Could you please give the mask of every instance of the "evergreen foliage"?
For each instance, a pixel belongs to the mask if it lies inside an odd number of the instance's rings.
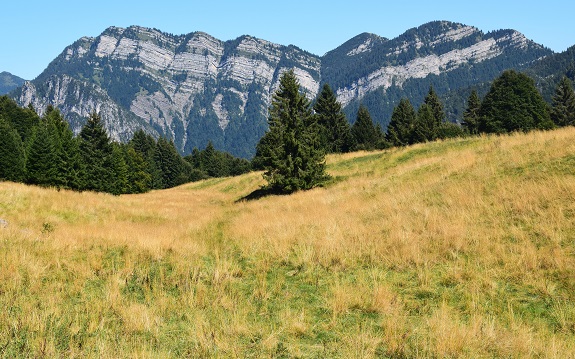
[[[57,166],[58,160],[57,150],[58,146],[55,130],[53,124],[43,119],[41,123],[36,127],[31,137],[27,158],[27,170],[26,183],[43,186],[49,186],[59,182],[57,178],[58,172]]]
[[[281,76],[279,88],[274,95],[269,113],[269,130],[258,145],[259,162],[265,170],[264,177],[268,183],[266,188],[274,192],[289,193],[299,190],[309,189],[319,185],[329,177],[325,172],[324,152],[322,151],[317,122],[312,114],[309,100],[301,93],[299,83],[292,70],[286,72]]]
[[[87,122],[80,132],[80,152],[82,161],[85,165],[83,175],[83,189],[101,192],[113,192],[114,181],[113,150],[111,141],[107,134],[100,116],[96,113],[92,113]]]
[[[157,141],[142,130],[138,130],[126,145],[111,141],[107,134],[100,116],[93,112],[79,134],[76,138],[59,110],[51,106],[46,109],[44,116],[40,119],[31,108],[21,109],[11,100],[5,97],[0,97],[0,180],[23,181],[30,184],[77,190],[88,190],[112,193],[117,195],[127,193],[141,193],[154,189],[168,188],[190,181],[200,180],[212,176],[228,176],[241,174],[251,170],[250,162],[216,150],[211,144],[203,151],[196,150],[202,161],[186,161],[179,154],[172,141],[162,138]],[[18,124],[26,143],[22,142],[22,136],[12,124],[13,122]]]
[[[388,128],[386,138],[394,146],[405,146],[413,143],[413,133],[415,125],[417,119],[415,110],[410,101],[406,98],[402,98],[397,106],[394,108]]]
[[[478,94],[476,90],[472,90],[467,102],[467,107],[463,115],[463,125],[466,130],[469,134],[475,135],[479,133],[479,113],[481,105],[481,101]]]
[[[25,175],[25,167],[26,155],[22,140],[17,130],[13,128],[9,122],[0,114],[0,180],[5,180],[17,182],[22,181]]]
[[[553,123],[550,118],[547,105],[535,86],[534,81],[526,75],[512,70],[508,70],[495,80],[486,96],[481,104],[479,130],[480,132],[495,133],[505,133],[517,131],[527,131],[535,129],[548,129],[553,127]]]
[[[321,146],[326,153],[340,153],[347,152],[351,149],[352,141],[350,126],[345,114],[343,113],[341,105],[337,100],[336,96],[328,84],[324,84],[322,89],[313,108],[316,116],[316,120],[319,126]]]
[[[575,125],[575,94],[571,80],[564,75],[557,88],[552,100],[551,118],[555,125],[562,127],[562,126]]]
[[[416,123],[415,124],[413,134],[413,139],[414,143],[427,142],[436,140],[438,137],[438,131],[440,123],[437,122],[437,114],[432,106],[426,103],[423,103],[418,110]]]
[[[439,127],[440,124],[444,122],[446,117],[441,100],[439,98],[432,85],[431,85],[427,94],[424,100],[424,104],[430,106],[432,113],[434,121],[435,127]]]
[[[381,129],[375,125],[366,106],[361,105],[358,111],[356,120],[352,126],[351,130],[356,150],[372,150],[377,148],[383,137]]]

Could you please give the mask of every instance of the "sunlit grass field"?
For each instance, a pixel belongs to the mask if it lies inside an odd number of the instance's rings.
[[[241,200],[264,184],[260,173],[198,182],[163,191],[121,196],[61,191],[0,182],[0,215],[9,225],[0,229],[0,358],[30,357],[157,358],[187,357],[198,358],[466,358],[520,357],[575,358],[575,127],[548,132],[452,140],[378,152],[361,152],[327,157],[327,169],[334,179],[324,187],[287,196],[269,196],[254,200]]]

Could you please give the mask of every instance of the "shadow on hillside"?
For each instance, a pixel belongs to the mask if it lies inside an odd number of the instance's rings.
[[[268,196],[272,196],[289,195],[290,193],[283,192],[276,190],[264,188],[260,188],[255,190],[247,195],[236,200],[235,203],[257,200]]]

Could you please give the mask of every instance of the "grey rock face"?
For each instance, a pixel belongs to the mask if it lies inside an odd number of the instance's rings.
[[[332,84],[340,102],[345,106],[362,101],[375,92],[401,91],[408,81],[443,75],[473,64],[486,63],[500,58],[512,48],[522,51],[535,45],[518,32],[508,32],[505,36],[485,35],[476,28],[459,24],[444,22],[433,24],[434,32],[422,27],[392,41],[372,35],[352,40],[321,58],[292,46],[283,46],[249,36],[243,36],[235,40],[224,42],[202,32],[176,36],[153,29],[138,27],[123,28],[111,27],[95,38],[82,38],[64,50],[36,80],[25,83],[17,95],[20,105],[32,104],[40,113],[50,104],[58,106],[77,133],[84,121],[92,111],[100,112],[112,138],[126,141],[140,127],[151,133],[170,137],[182,153],[189,153],[193,147],[203,147],[211,140],[217,148],[245,157],[253,155],[256,144],[267,128],[267,110],[282,73],[292,68],[308,98],[313,99],[324,82]],[[384,124],[383,114],[374,114],[377,121]]]

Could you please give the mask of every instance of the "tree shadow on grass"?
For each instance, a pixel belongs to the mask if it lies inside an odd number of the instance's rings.
[[[272,189],[263,187],[255,190],[247,195],[236,200],[235,203],[237,203],[249,201],[258,200],[265,197],[272,196],[290,195],[293,192],[283,192],[276,189]]]

